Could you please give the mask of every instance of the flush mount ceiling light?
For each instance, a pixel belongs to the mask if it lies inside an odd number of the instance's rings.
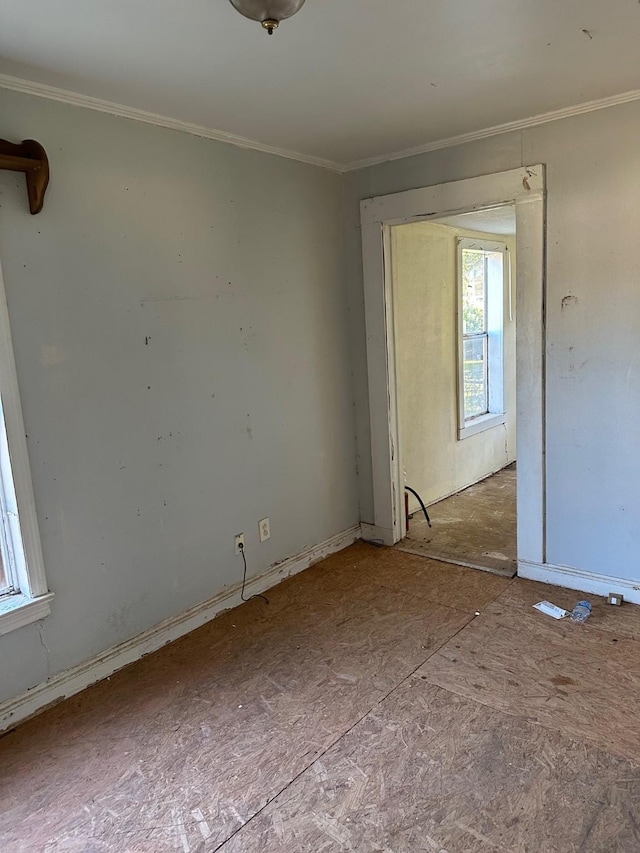
[[[229,0],[232,4],[241,14],[250,19],[260,22],[263,28],[271,35],[278,26],[280,22],[296,14],[304,4],[305,0]]]

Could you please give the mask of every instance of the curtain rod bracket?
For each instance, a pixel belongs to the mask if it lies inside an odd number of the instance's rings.
[[[33,140],[24,140],[19,145],[0,139],[0,170],[20,171],[25,172],[30,211],[34,215],[42,210],[45,194],[49,180],[49,167],[47,155],[43,147],[37,142]]]

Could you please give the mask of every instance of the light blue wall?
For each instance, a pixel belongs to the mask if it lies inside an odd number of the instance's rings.
[[[359,199],[541,162],[547,164],[548,198],[547,365],[548,561],[637,580],[640,545],[640,458],[635,439],[640,412],[640,254],[634,249],[640,228],[640,104],[630,104],[338,176],[310,166],[24,95],[0,91],[0,136],[14,141],[33,136],[45,145],[52,164],[52,184],[41,216],[28,215],[22,175],[0,172],[0,244],[47,575],[56,596],[50,618],[0,637],[0,702],[208,598],[240,578],[232,534],[245,530],[251,575],[350,526],[371,519],[371,478],[359,213]],[[273,539],[259,545],[257,522],[270,516]],[[578,297],[563,309],[565,295]]]
[[[42,214],[29,216],[23,174],[0,172],[0,252],[7,293],[47,577],[55,596],[48,619],[0,637],[0,700],[8,698],[208,598],[241,578],[241,562],[233,551],[233,534],[245,530],[250,575],[358,523],[354,412],[344,268],[341,177],[315,167],[33,97],[0,90],[0,137],[15,141],[32,136],[46,146],[53,176]],[[258,543],[258,519],[271,517],[271,541]]]
[[[640,455],[637,438],[640,409],[640,257],[637,247],[640,219],[640,106],[637,102],[360,170],[346,177],[347,260],[357,412],[358,460],[362,521],[373,521],[359,212],[359,199],[541,163],[547,165],[546,420],[547,442],[547,562],[628,579],[640,579]],[[561,300],[569,294],[577,298],[563,309]]]

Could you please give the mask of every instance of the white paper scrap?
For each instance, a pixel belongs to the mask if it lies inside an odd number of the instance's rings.
[[[542,601],[533,605],[534,608],[556,619],[561,619],[569,615],[570,612],[557,606],[548,601]]]

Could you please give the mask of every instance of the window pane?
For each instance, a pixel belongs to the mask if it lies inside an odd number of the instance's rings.
[[[469,339],[463,341],[464,369],[463,375],[464,393],[464,416],[465,420],[479,416],[488,412],[487,352],[487,335]]]
[[[463,310],[463,334],[477,334],[486,331],[486,297],[485,274],[485,253],[481,251],[462,249],[462,288]]]
[[[0,553],[0,594],[7,591],[9,588],[9,583],[7,575],[5,571],[4,565],[4,561]]]

